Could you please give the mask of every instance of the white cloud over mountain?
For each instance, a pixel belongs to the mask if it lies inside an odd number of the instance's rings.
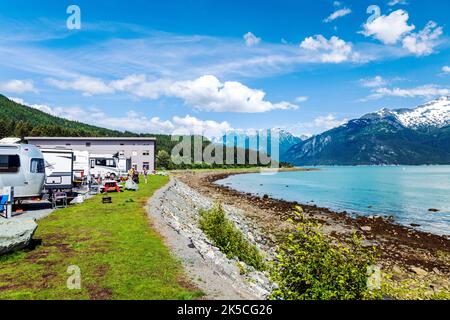
[[[19,80],[13,79],[15,80],[4,81],[6,82],[0,82],[0,91],[11,93],[23,93],[30,92],[37,93],[38,91],[35,87],[33,81],[29,80]]]
[[[388,45],[393,45],[401,42],[404,49],[417,56],[424,56],[432,54],[434,52],[434,48],[438,45],[438,39],[443,33],[443,28],[433,21],[429,21],[422,31],[416,32],[412,32],[417,28],[412,24],[408,24],[409,14],[403,10],[398,10],[386,15],[382,15],[375,19],[364,24],[364,29],[361,33],[368,37],[372,37]]]
[[[353,51],[352,44],[348,43],[336,36],[332,36],[329,40],[322,35],[316,35],[313,37],[309,37],[303,40],[300,46],[303,49],[310,51],[317,52],[319,55],[321,62],[328,63],[340,63],[351,60],[355,60],[357,56]]]
[[[413,33],[406,36],[403,40],[403,47],[407,49],[412,53],[418,56],[423,56],[432,54],[435,46],[437,45],[436,41],[443,33],[442,27],[438,26],[434,21],[430,21],[425,27],[424,29],[417,33]]]
[[[380,99],[386,97],[416,98],[432,98],[440,96],[450,95],[450,89],[445,87],[438,86],[433,84],[428,84],[430,85],[426,85],[410,88],[390,88],[382,87],[374,89],[373,92],[366,100],[375,99]]]
[[[251,47],[257,45],[261,42],[262,39],[254,35],[253,33],[249,32],[248,31],[243,37],[247,46]]]
[[[9,98],[18,103],[29,106],[33,108],[52,115],[93,125],[119,130],[127,130],[132,132],[143,133],[168,134],[172,135],[193,134],[204,135],[208,137],[218,137],[233,129],[230,124],[226,121],[219,122],[211,120],[202,120],[189,115],[183,116],[174,116],[169,120],[163,120],[159,117],[147,117],[139,113],[132,111],[128,111],[125,115],[114,117],[96,108],[64,107],[55,107],[44,104],[34,104],[26,103],[22,98]]]
[[[363,25],[364,30],[361,33],[368,37],[370,36],[386,44],[395,44],[401,39],[403,35],[415,29],[414,25],[408,25],[409,15],[406,11],[402,10],[398,10],[393,12],[388,15],[383,15]]]
[[[372,78],[369,78],[361,79],[360,82],[363,87],[372,88],[380,87],[385,85],[387,84],[387,80],[380,76],[376,76]]]
[[[325,23],[329,23],[337,19],[345,16],[351,13],[352,11],[351,9],[347,8],[343,8],[337,10],[331,14],[325,19],[324,20]]]
[[[71,80],[64,80],[48,79],[49,84],[53,85],[61,89],[70,89],[80,91],[85,95],[104,94],[109,94],[117,92],[126,92],[135,96],[154,100],[163,97],[172,97],[182,99],[185,104],[197,110],[213,112],[226,112],[257,113],[278,110],[296,109],[299,107],[288,102],[273,103],[265,99],[266,94],[264,91],[250,88],[239,82],[235,81],[230,81],[222,82],[214,76],[210,75],[206,75],[193,80],[177,81],[161,79],[159,80],[147,81],[145,75],[131,75],[121,79],[108,82],[95,78],[87,77],[81,77]]]
[[[114,88],[106,84],[103,80],[97,78],[82,76],[70,81],[69,81],[55,79],[51,78],[46,81],[51,85],[60,89],[66,90],[70,89],[72,90],[81,91],[85,96],[89,96],[101,94],[107,94],[114,93]]]
[[[392,0],[388,2],[388,6],[389,6],[393,7],[391,6],[402,5],[406,5],[409,3],[405,0]]]

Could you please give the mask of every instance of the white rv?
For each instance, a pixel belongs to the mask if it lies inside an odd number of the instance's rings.
[[[17,144],[21,139],[13,138],[0,139],[0,188],[7,187],[14,187],[14,199],[21,199],[41,197],[45,178],[45,166],[43,154],[38,148],[33,145],[23,144]]]
[[[73,185],[73,151],[66,149],[41,149],[45,162],[45,169],[46,177],[44,187],[46,190],[55,189],[72,189]]]
[[[120,170],[118,164],[118,159],[110,154],[90,154],[89,161],[89,173],[94,177],[110,178],[114,180],[120,176]]]
[[[74,181],[83,181],[90,173],[89,156],[89,152],[87,151],[74,151],[73,177]]]

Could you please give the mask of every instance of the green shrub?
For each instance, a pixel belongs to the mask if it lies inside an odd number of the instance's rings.
[[[256,246],[249,243],[245,238],[241,231],[236,228],[231,221],[226,218],[225,213],[221,204],[216,204],[209,210],[200,210],[200,227],[203,231],[213,243],[216,246],[229,258],[237,258],[248,265],[252,266],[256,269],[261,271],[265,269],[264,258]]]
[[[335,245],[325,236],[320,231],[319,226],[305,219],[301,213],[301,208],[298,208],[301,222],[297,224],[295,232],[289,235],[278,251],[277,258],[271,269],[271,280],[279,286],[272,293],[270,299],[295,300],[350,300],[375,298],[377,295],[367,290],[367,281],[369,276],[367,272],[369,266],[373,265],[375,261],[375,251],[362,247],[360,239],[355,235],[350,243],[343,245]]]

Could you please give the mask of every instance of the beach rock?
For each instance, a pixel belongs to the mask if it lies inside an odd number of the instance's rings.
[[[37,228],[37,223],[33,220],[16,219],[12,220],[6,220],[0,222],[0,255],[10,252],[20,250],[26,247],[30,242],[33,235]]]
[[[428,274],[428,272],[421,268],[413,266],[412,268],[411,266],[411,270],[415,273],[420,276],[424,276]]]
[[[266,194],[264,194],[263,199],[267,199],[270,197]]]
[[[361,230],[364,231],[368,232],[372,230],[373,229],[369,226],[365,226],[361,227]]]
[[[392,272],[396,274],[402,274],[402,271],[400,267],[396,266],[395,265],[392,269]]]
[[[438,268],[434,267],[433,270],[434,273],[439,275],[442,274]]]

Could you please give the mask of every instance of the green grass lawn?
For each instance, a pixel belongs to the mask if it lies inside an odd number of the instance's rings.
[[[181,264],[173,258],[160,237],[151,227],[144,207],[149,197],[168,182],[168,177],[152,176],[146,185],[141,178],[140,190],[136,192],[110,193],[112,197],[112,204],[102,204],[100,194],[81,204],[58,210],[48,217],[38,222],[39,226],[34,238],[36,243],[42,242],[34,248],[0,257],[0,299],[193,299],[201,294],[184,280]],[[70,275],[67,270],[70,265],[78,266],[81,271],[81,289],[68,289],[66,283]]]

